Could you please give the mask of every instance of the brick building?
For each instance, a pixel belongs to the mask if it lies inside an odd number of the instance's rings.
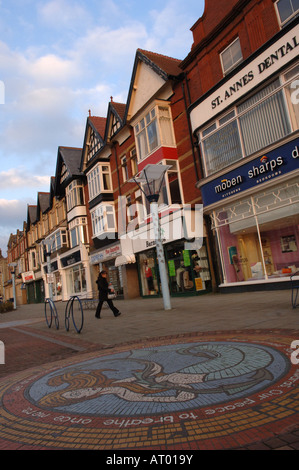
[[[222,1],[217,3],[206,0],[204,15],[191,28],[194,40],[191,50],[181,65],[188,79],[192,104],[189,108],[191,127],[200,151],[200,159],[203,178],[196,183],[203,199],[205,219],[210,223],[218,268],[218,281],[220,288],[226,291],[238,289],[246,290],[283,288],[291,275],[299,270],[299,194],[298,179],[299,147],[298,132],[299,122],[298,99],[298,53],[299,49],[298,6],[290,0],[253,0],[249,1],[237,0]]]

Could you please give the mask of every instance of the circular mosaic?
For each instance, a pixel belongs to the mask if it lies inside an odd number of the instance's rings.
[[[298,370],[291,364],[289,351],[291,339],[252,332],[189,335],[180,342],[171,338],[159,342],[152,341],[146,348],[137,343],[134,348],[116,347],[113,353],[102,352],[96,357],[89,355],[83,357],[70,365],[65,362],[50,366],[50,370],[27,371],[0,383],[0,396],[3,405],[0,414],[0,439],[35,447],[38,443],[41,448],[131,449],[180,448],[215,448],[236,447],[243,444],[251,429],[255,429],[255,439],[273,431],[274,427],[286,428],[298,413],[299,393],[295,386],[298,379]]]

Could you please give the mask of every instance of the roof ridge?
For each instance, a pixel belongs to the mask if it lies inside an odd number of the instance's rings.
[[[146,50],[139,48],[137,50],[143,53],[149,53],[157,56],[162,57],[173,60],[178,62],[182,62],[182,60],[180,59],[175,58],[170,56],[152,51]]]

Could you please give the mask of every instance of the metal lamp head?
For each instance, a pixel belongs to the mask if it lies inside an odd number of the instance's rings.
[[[141,172],[130,180],[130,182],[134,182],[138,184],[138,185],[145,195],[150,202],[157,202],[159,198],[160,191],[161,191],[165,174],[167,170],[172,167],[168,165],[151,164],[147,164]]]

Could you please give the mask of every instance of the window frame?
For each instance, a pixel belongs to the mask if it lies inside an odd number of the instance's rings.
[[[156,100],[156,101],[146,108],[146,109],[132,124],[134,130],[137,158],[137,162],[143,161],[161,147],[165,147],[176,148],[176,144],[170,103]],[[151,146],[150,142],[149,131],[152,127],[153,122],[155,125],[156,138],[153,141],[157,142]],[[143,151],[141,151],[139,138],[144,134],[145,138],[143,141],[144,145]],[[162,122],[167,124],[167,128],[162,126]],[[167,117],[163,112],[167,111]]]
[[[101,236],[106,233],[116,233],[116,221],[115,208],[114,204],[110,203],[102,203],[90,211],[91,216],[92,234],[92,238],[96,238]],[[108,218],[113,217],[113,226],[109,226],[110,223]]]
[[[280,1],[288,1],[291,6],[292,10],[293,9],[292,0],[276,0],[275,3],[275,8],[279,23],[279,24],[281,28],[283,27],[290,21],[298,15],[299,15],[299,9],[295,11],[288,17],[284,20],[282,22],[279,9],[278,4]]]
[[[243,56],[240,39],[241,38],[237,37],[219,54],[220,58],[221,65],[223,73],[224,76],[228,75],[231,71],[239,65],[243,60]],[[241,58],[240,58],[226,69],[225,70],[223,59],[223,54],[230,51],[234,45],[234,44],[238,42],[239,44],[239,49],[241,54]]]
[[[89,201],[93,200],[99,195],[103,193],[110,193],[113,191],[112,186],[111,168],[109,162],[98,162],[87,174],[88,191],[89,195]],[[104,179],[104,175],[108,175],[109,188],[105,189]],[[108,170],[103,171],[106,166]]]
[[[230,123],[234,121],[237,123],[238,136],[241,148],[240,158],[227,164],[224,168],[226,168],[235,163],[263,149],[256,149],[253,153],[246,154],[244,139],[242,135],[241,124],[241,118],[251,111],[258,107],[261,103],[265,102],[282,91],[282,99],[285,109],[289,127],[290,127],[290,132],[284,136],[286,137],[298,129],[292,117],[292,112],[287,94],[287,90],[290,85],[295,79],[296,75],[291,76],[291,78],[285,79],[286,75],[296,69],[296,65],[292,65],[292,66],[278,74],[265,84],[257,89],[253,92],[245,97],[242,101],[237,102],[222,113],[215,119],[199,129],[197,132],[199,144],[201,149],[203,167],[204,169],[205,177],[209,177],[222,170],[208,168],[208,161],[206,155],[206,151],[204,147],[204,143],[206,139],[224,129]],[[260,100],[242,111],[238,111],[242,104],[249,100],[262,91],[276,82],[275,81],[279,82],[278,86],[267,94]],[[230,115],[232,116],[228,119],[224,119]],[[218,122],[223,121],[221,126]],[[268,144],[272,145],[275,141]],[[234,111],[234,117],[232,115]]]

